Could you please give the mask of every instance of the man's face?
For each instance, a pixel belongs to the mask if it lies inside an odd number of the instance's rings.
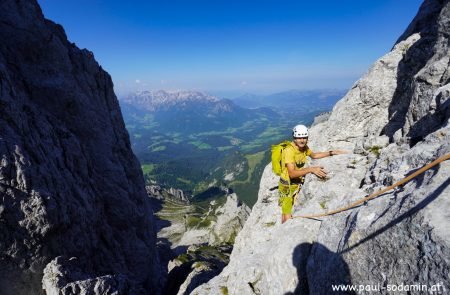
[[[306,147],[308,141],[308,137],[295,137],[294,139],[294,143],[301,149],[305,148],[305,145]]]

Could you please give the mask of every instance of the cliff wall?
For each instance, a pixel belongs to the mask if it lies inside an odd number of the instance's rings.
[[[152,217],[139,164],[131,150],[128,133],[125,128],[110,76],[96,62],[92,53],[85,49],[81,50],[68,41],[62,27],[44,18],[35,0],[5,0],[0,2],[0,218],[0,289],[2,294],[41,294],[44,269],[48,264],[44,286],[48,292],[76,293],[83,289],[97,294],[125,290],[153,290],[158,283],[158,266]]]

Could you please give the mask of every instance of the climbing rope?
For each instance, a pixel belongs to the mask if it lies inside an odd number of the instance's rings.
[[[292,216],[292,218],[315,218],[327,216],[335,214],[351,209],[360,205],[386,192],[406,183],[428,170],[442,162],[450,159],[450,153],[439,158],[423,167],[410,175],[395,183],[390,186],[380,190],[368,196],[358,200],[345,207],[337,209],[324,213],[320,214],[308,215],[304,215]]]

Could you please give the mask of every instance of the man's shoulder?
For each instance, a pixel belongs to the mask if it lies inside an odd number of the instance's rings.
[[[292,142],[286,146],[284,150],[284,152],[293,153],[294,153],[298,150],[293,146],[293,142]]]
[[[289,163],[294,162],[295,154],[296,149],[290,144],[288,144],[283,151],[283,158],[285,162],[285,163]]]

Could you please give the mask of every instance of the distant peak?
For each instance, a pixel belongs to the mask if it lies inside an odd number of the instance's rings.
[[[221,100],[218,97],[210,95],[200,91],[190,90],[162,90],[150,91],[147,90],[143,91],[139,91],[129,96],[136,97],[146,97],[155,99],[156,98],[164,98],[182,100],[202,100],[217,101]]]
[[[125,97],[124,102],[137,106],[141,106],[151,111],[170,108],[177,105],[196,103],[211,105],[211,104],[216,105],[218,104],[223,105],[229,105],[226,101],[215,96],[209,95],[201,91],[189,90],[153,90],[151,91],[147,90],[145,91],[139,91]]]

